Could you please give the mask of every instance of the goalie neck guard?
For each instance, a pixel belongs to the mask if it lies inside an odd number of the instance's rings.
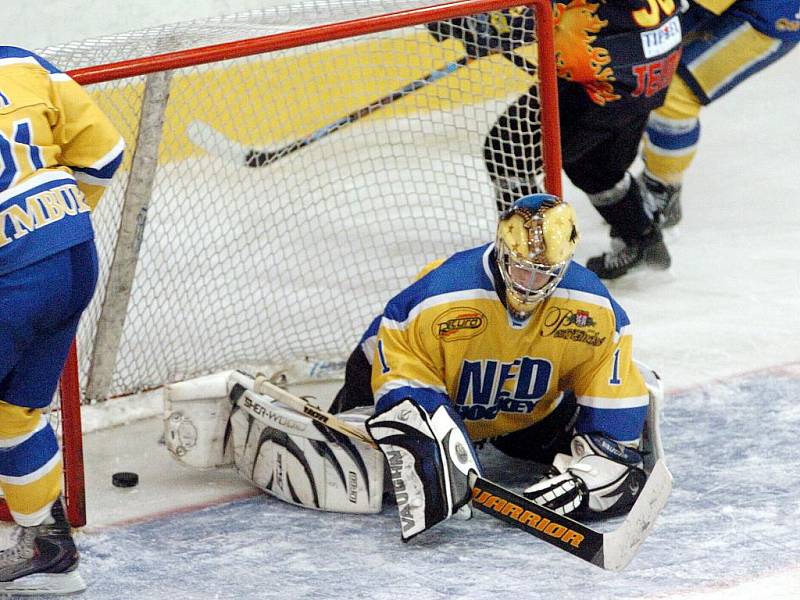
[[[495,246],[499,272],[506,289],[506,305],[515,319],[525,319],[532,313],[536,305],[551,294],[563,277],[573,255],[579,237],[574,209],[567,203],[552,195],[546,194],[533,194],[521,198],[502,214],[498,223]]]

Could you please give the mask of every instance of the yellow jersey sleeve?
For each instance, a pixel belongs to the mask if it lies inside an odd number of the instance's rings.
[[[124,148],[124,141],[108,118],[96,105],[85,90],[67,75],[63,74],[54,78],[53,93],[55,106],[58,112],[58,118],[53,129],[54,141],[61,149],[61,163],[71,168],[80,189],[84,192],[87,203],[94,209],[121,162]]]

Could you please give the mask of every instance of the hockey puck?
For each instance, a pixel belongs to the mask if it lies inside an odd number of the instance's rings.
[[[138,483],[139,478],[137,473],[131,472],[117,472],[112,475],[112,484],[116,487],[126,488],[135,487]]]

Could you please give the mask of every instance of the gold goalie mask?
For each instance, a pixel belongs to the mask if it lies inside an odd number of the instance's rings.
[[[575,212],[571,205],[550,194],[532,194],[519,199],[501,215],[498,225],[495,247],[500,274],[506,287],[506,299],[508,308],[516,318],[525,318],[533,311],[536,305],[551,294],[563,277],[573,255],[579,237],[577,229]]]

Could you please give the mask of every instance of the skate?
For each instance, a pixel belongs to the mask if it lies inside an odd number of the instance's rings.
[[[603,279],[616,279],[627,273],[634,268],[645,265],[660,270],[668,269],[671,264],[671,258],[664,242],[660,230],[656,227],[652,227],[648,233],[639,237],[626,240],[615,238],[617,243],[613,244],[610,252],[588,259],[586,267]]]
[[[49,594],[58,595],[76,593],[84,590],[87,586],[77,570],[79,559],[78,552],[74,543],[61,501],[57,499],[51,510],[52,522],[30,527],[17,526],[12,535],[11,546],[0,551],[0,595],[40,595]]]

